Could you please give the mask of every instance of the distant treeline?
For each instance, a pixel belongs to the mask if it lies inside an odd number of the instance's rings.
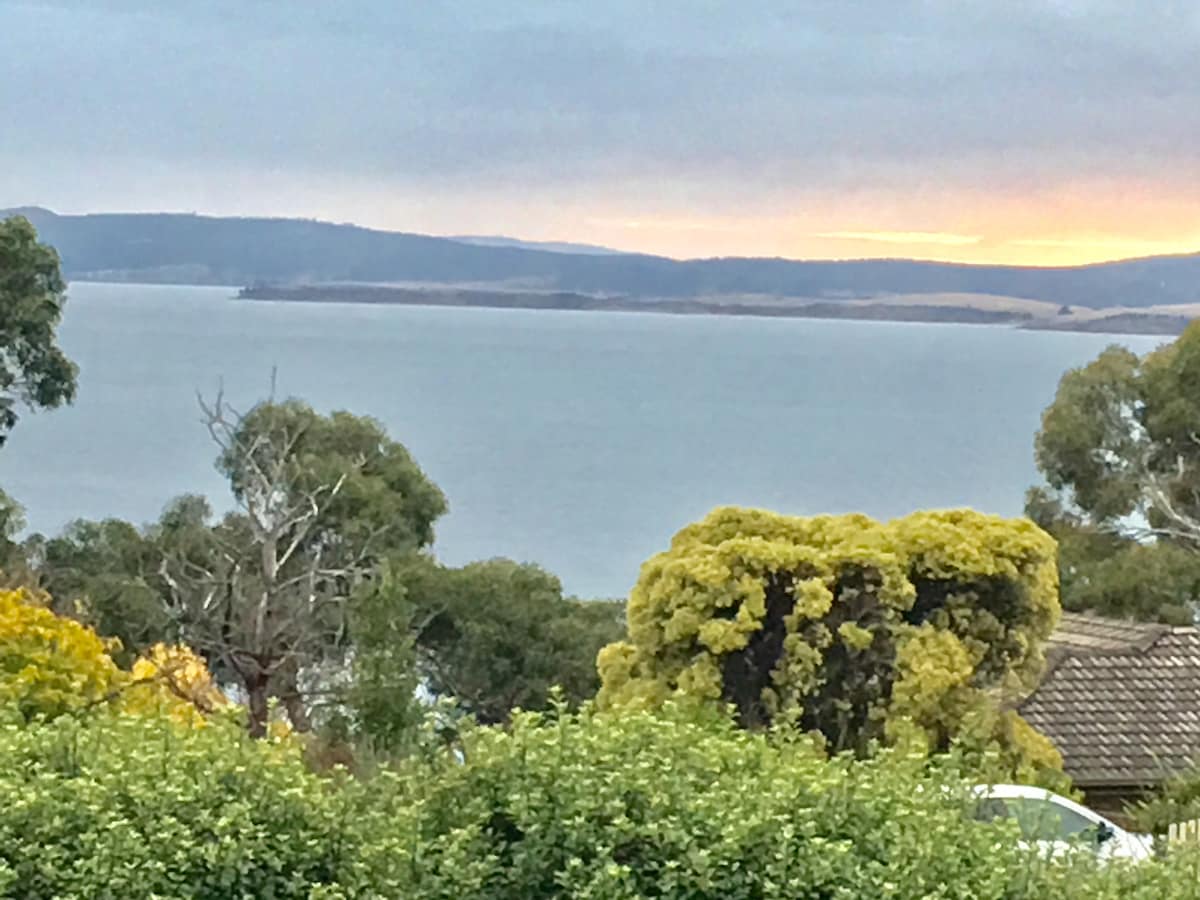
[[[7,211],[30,217],[45,240],[59,249],[67,276],[77,279],[242,285],[260,282],[415,282],[494,285],[522,289],[614,296],[690,298],[719,295],[755,295],[802,297],[832,302],[891,294],[968,293],[1033,299],[1092,308],[1200,302],[1200,254],[1068,268],[977,266],[903,260],[817,261],[729,258],[682,261],[646,255],[565,253],[510,246],[480,246],[451,239],[387,232],[308,220],[219,218],[174,214],[105,214],[63,217],[37,207]],[[891,318],[919,315],[897,311]]]
[[[1144,313],[1117,313],[1092,319],[1039,320],[1031,322],[1025,327],[1038,330],[1068,331],[1094,333],[1115,334],[1180,335],[1192,320],[1185,316],[1166,314]]]
[[[567,292],[504,291],[495,290],[405,287],[373,285],[259,285],[244,288],[238,293],[241,299],[307,302],[380,304],[578,311],[593,310],[682,314],[746,316],[988,324],[1024,323],[1032,318],[1028,313],[988,310],[967,307],[823,302],[779,304],[728,302],[722,298],[668,299],[643,299],[628,297],[610,297]]]

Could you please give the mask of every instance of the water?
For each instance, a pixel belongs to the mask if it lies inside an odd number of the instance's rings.
[[[115,516],[141,522],[153,520],[168,499],[182,492],[205,492],[219,506],[229,503],[227,489],[213,468],[214,449],[199,421],[195,392],[213,393],[222,380],[230,399],[245,406],[266,393],[275,366],[280,394],[301,396],[320,409],[342,408],[378,417],[410,450],[450,499],[451,513],[438,524],[437,555],[453,564],[496,555],[537,562],[559,575],[568,591],[590,597],[625,595],[645,558],[665,547],[675,530],[719,504],[743,504],[799,514],[858,511],[886,518],[924,507],[970,506],[999,514],[1019,514],[1025,489],[1036,480],[1031,441],[1063,370],[1085,362],[1114,339],[1097,335],[1022,332],[998,327],[591,313],[237,302],[231,289],[75,284],[61,332],[62,344],[82,368],[77,403],[69,409],[25,416],[0,454],[0,485],[26,505],[31,528],[52,532],[73,518]],[[1142,353],[1161,339],[1130,336],[1119,341]]]

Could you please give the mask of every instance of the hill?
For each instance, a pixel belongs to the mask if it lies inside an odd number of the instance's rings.
[[[457,242],[482,246],[493,246],[514,247],[570,254],[593,255],[621,255],[625,252],[602,246],[582,243],[555,241],[531,241],[502,236],[464,235],[454,235],[449,238]]]
[[[974,294],[1031,299],[1072,306],[1133,308],[1200,302],[1200,254],[1056,268],[953,264],[910,260],[797,261],[774,258],[730,258],[677,260],[649,255],[574,253],[520,246],[481,245],[453,239],[367,229],[358,226],[297,219],[220,218],[186,214],[116,214],[60,215],[37,207],[20,210],[61,253],[67,276],[77,279],[242,285],[261,283],[426,283],[485,286],[495,289],[545,290],[612,296],[689,298],[731,295],[759,295],[829,301],[877,298],[892,294]]]

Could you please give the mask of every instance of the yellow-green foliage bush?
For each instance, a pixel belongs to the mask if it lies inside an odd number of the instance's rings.
[[[166,715],[185,724],[201,724],[204,716],[227,703],[213,681],[204,662],[187,648],[156,645],[135,661],[130,672],[119,668],[109,654],[120,646],[115,641],[103,639],[85,625],[52,612],[36,593],[21,589],[0,592],[0,719],[15,717],[25,722],[93,710]]]
[[[884,524],[860,515],[796,518],[755,510],[723,508],[678,533],[667,550],[646,562],[628,603],[628,639],[600,651],[601,706],[627,708],[654,707],[675,696],[733,705],[743,725],[756,727],[787,719],[821,735],[830,749],[864,752],[873,740],[944,750],[955,738],[1002,745],[1020,766],[1056,768],[1062,764],[1052,746],[1010,712],[1001,712],[994,698],[1032,686],[1044,661],[1039,647],[1059,618],[1055,541],[1027,519],[1007,520],[970,511],[921,512]]]
[[[26,720],[54,717],[101,703],[118,688],[123,675],[109,655],[110,646],[90,629],[72,620],[58,616],[40,604],[34,595],[19,589],[12,591],[0,591],[0,706]]]

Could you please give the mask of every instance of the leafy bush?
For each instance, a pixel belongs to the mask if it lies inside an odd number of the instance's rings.
[[[1086,851],[1052,862],[1022,848],[1010,827],[972,822],[966,814],[965,789],[973,779],[949,756],[938,762],[892,750],[864,762],[842,755],[831,760],[797,733],[748,733],[719,718],[685,718],[669,706],[660,713],[517,715],[510,729],[468,728],[447,751],[423,753],[364,782],[307,771],[297,740],[252,741],[233,724],[186,730],[145,716],[113,715],[0,728],[0,894],[24,900],[92,898],[440,898],[458,900],[553,898],[845,898],[1063,898],[1067,900],[1181,900],[1198,896],[1200,859],[1184,856],[1133,866],[1100,867]]]
[[[863,755],[875,741],[905,746],[917,742],[942,752],[958,737],[1007,749],[1017,770],[1061,769],[1061,757],[1048,741],[995,703],[997,694],[1030,689],[1042,669],[1041,645],[1059,617],[1054,540],[1028,520],[1007,520],[966,510],[918,513],[884,524],[860,515],[795,518],[758,510],[721,508],[676,534],[669,549],[646,562],[628,603],[628,640],[608,645],[599,655],[601,706],[644,709],[681,696],[712,705],[733,704],[743,725],[756,728],[785,720],[822,735],[832,753],[850,749]]]
[[[1088,850],[1052,863],[1021,847],[1016,831],[972,821],[966,792],[974,779],[947,756],[938,761],[891,751],[861,762],[844,754],[829,761],[818,747],[793,732],[746,733],[726,721],[682,718],[670,707],[661,714],[520,716],[509,732],[483,728],[466,736],[462,764],[424,764],[392,777],[396,797],[408,797],[416,835],[407,847],[396,843],[368,861],[388,896],[479,898],[577,897],[782,898],[1179,898],[1196,896],[1196,860],[1101,868]]]
[[[116,639],[102,639],[89,627],[55,613],[43,604],[44,598],[23,589],[0,592],[0,711],[23,722],[118,709],[150,715],[166,714],[185,724],[201,724],[203,716],[228,702],[214,683],[205,663],[188,648],[158,644],[136,659],[130,671],[119,668],[111,654],[120,647]]]
[[[25,900],[88,898],[277,898],[308,897],[314,886],[336,883],[346,858],[344,837],[353,793],[341,795],[335,782],[320,780],[306,772],[298,754],[285,744],[249,740],[233,723],[187,730],[169,720],[129,715],[103,715],[84,723],[69,717],[23,729],[11,725],[0,732],[0,895]]]
[[[85,626],[57,615],[37,603],[34,596],[23,590],[0,591],[0,707],[24,719],[51,718],[102,703],[119,685],[122,674],[109,655],[110,645]]]
[[[1144,832],[1162,836],[1166,834],[1171,824],[1200,819],[1200,762],[1193,762],[1190,766],[1166,779],[1158,789],[1133,806],[1132,814],[1137,827]]]

